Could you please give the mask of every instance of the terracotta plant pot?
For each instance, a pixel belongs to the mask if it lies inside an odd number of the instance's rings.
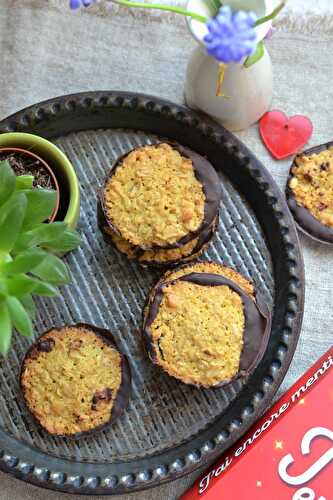
[[[52,187],[57,193],[55,206],[52,214],[49,219],[49,222],[53,222],[56,219],[59,208],[60,200],[60,190],[58,182],[56,177],[49,165],[40,157],[33,152],[20,148],[3,147],[5,148],[0,148],[0,155],[4,155],[9,156],[13,154],[16,154],[22,157],[23,156],[28,157],[39,162],[41,166],[49,175],[51,179],[53,185]]]
[[[68,158],[59,148],[49,141],[41,137],[32,134],[24,133],[5,133],[0,135],[0,152],[22,152],[31,157],[40,161],[43,166],[49,173],[55,188],[58,192],[58,199],[57,206],[50,220],[65,221],[70,228],[75,228],[79,219],[80,207],[80,190],[78,180],[74,169]]]

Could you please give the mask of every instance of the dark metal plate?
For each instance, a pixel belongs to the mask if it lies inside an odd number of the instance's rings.
[[[72,271],[73,283],[62,289],[62,296],[53,300],[40,300],[36,329],[39,334],[52,326],[83,321],[110,328],[132,365],[133,379],[133,394],[127,411],[112,427],[96,435],[75,441],[51,437],[37,427],[28,416],[18,393],[18,375],[22,358],[31,341],[16,336],[11,354],[1,361],[0,384],[0,467],[17,477],[40,486],[68,492],[91,494],[112,494],[148,488],[189,473],[233,444],[265,410],[282,381],[294,353],[301,326],[304,292],[303,265],[295,226],[283,196],[266,170],[244,145],[231,134],[205,117],[172,103],[149,96],[117,92],[93,92],[57,98],[32,106],[0,122],[0,132],[17,131],[32,132],[53,140],[71,159],[77,171],[81,185],[82,205],[80,224],[83,240],[82,248],[65,257]],[[96,190],[115,158],[137,145],[154,141],[162,137],[177,141],[207,156],[221,175],[223,202],[219,231],[203,257],[219,261],[233,266],[253,280],[273,311],[272,330],[269,343],[262,361],[246,384],[237,381],[223,388],[212,390],[199,390],[182,384],[164,374],[150,363],[144,352],[138,331],[142,308],[150,285],[158,278],[159,273],[130,262],[105,244],[96,226]]]

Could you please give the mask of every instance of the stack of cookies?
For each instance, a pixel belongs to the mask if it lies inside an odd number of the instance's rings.
[[[169,265],[190,260],[200,255],[208,244],[217,227],[221,190],[219,179],[213,166],[203,157],[183,146],[164,143],[158,143],[137,148],[119,158],[113,166],[105,182],[98,205],[98,222],[105,239],[130,259],[135,259],[145,265]]]

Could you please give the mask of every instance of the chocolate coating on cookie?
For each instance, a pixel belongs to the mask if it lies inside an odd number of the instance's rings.
[[[203,260],[205,261],[200,261],[188,263],[181,265],[176,268],[169,269],[162,276],[154,288],[160,285],[161,283],[174,280],[182,276],[194,273],[201,273],[221,275],[238,285],[245,293],[255,299],[255,290],[252,282],[233,268],[217,262],[209,260]]]
[[[200,256],[207,247],[215,232],[218,226],[218,215],[213,222],[213,225],[204,229],[193,242],[193,245],[189,252],[184,252],[177,257],[174,256],[179,250],[179,254],[183,248],[179,247],[175,249],[162,249],[160,248],[154,251],[155,255],[154,257],[148,260],[146,256],[153,251],[145,251],[140,248],[133,245],[127,244],[130,249],[130,252],[126,251],[119,247],[111,234],[112,230],[109,225],[102,209],[100,201],[98,199],[97,208],[97,216],[98,226],[103,235],[105,242],[109,244],[126,256],[129,260],[135,260],[143,266],[165,267],[174,266],[180,263],[186,263]],[[173,254],[173,258],[166,258],[165,254],[169,252]],[[159,258],[159,253],[164,253],[163,258]],[[186,245],[190,245],[192,242],[190,242]]]
[[[174,280],[182,276],[194,273],[204,273],[221,275],[238,285],[245,293],[255,300],[256,296],[256,292],[252,282],[250,281],[237,271],[230,267],[215,261],[205,260],[203,261],[198,261],[182,264],[167,270],[160,278],[151,289],[146,301],[143,311],[143,321],[144,321],[150,304],[154,298],[155,290],[161,285]]]
[[[288,205],[300,229],[306,234],[316,240],[328,244],[333,244],[333,229],[314,216],[309,209],[299,203],[296,198],[294,191],[289,185],[294,176],[292,170],[296,165],[297,159],[301,157],[314,155],[320,153],[333,147],[333,142],[328,143],[313,147],[296,156],[291,166],[286,186],[286,196]],[[327,164],[323,164],[320,168],[323,170],[327,170]],[[332,207],[333,205],[333,199],[332,201]]]
[[[114,422],[127,406],[131,390],[131,375],[128,360],[119,350],[114,339],[109,331],[89,324],[79,323],[79,324],[58,328],[53,328],[43,334],[28,350],[23,361],[20,379],[22,393],[28,409],[38,425],[54,436],[76,438],[92,434],[105,428]],[[96,426],[83,426],[84,430],[72,431],[72,422],[68,427],[71,431],[57,432],[57,424],[52,420],[47,421],[47,415],[52,415],[53,410],[52,401],[48,396],[43,404],[51,406],[45,415],[41,416],[39,404],[34,403],[30,386],[34,368],[33,362],[38,362],[39,356],[47,356],[57,348],[57,336],[62,335],[65,328],[77,332],[82,330],[81,339],[78,335],[69,338],[68,353],[64,351],[62,356],[70,356],[71,353],[80,355],[80,350],[84,344],[85,340],[89,342],[85,332],[94,335],[103,350],[100,352],[105,352],[107,345],[117,354],[121,376],[120,383],[112,390],[108,385],[104,387],[98,386],[95,391],[89,392],[86,400],[89,407],[87,411],[96,416]],[[88,415],[79,409],[79,404],[74,401],[73,406],[76,417],[75,425],[81,427]],[[75,388],[75,382],[70,383],[65,375],[54,383],[66,384]],[[110,410],[99,414],[102,406],[110,403]],[[57,385],[50,384],[50,396],[56,391]],[[87,369],[97,370],[99,366],[95,364],[92,366],[88,364]],[[41,350],[39,346],[47,346],[52,346],[51,350]],[[69,387],[65,394],[72,397]],[[59,399],[55,398],[53,405],[59,404]],[[63,416],[61,410],[57,407],[59,417]],[[34,387],[38,387],[39,377],[35,382]],[[40,379],[40,384],[45,384],[45,380]],[[81,373],[80,378],[84,378],[85,373]],[[29,376],[27,370],[33,371]],[[92,377],[87,372],[87,378]]]
[[[154,290],[154,294],[145,315],[143,327],[143,335],[149,356],[154,364],[160,364],[158,359],[155,342],[152,336],[150,329],[159,312],[160,307],[164,296],[164,288],[180,281],[184,281],[203,286],[215,287],[216,286],[226,286],[236,293],[240,296],[243,307],[245,319],[245,325],[243,335],[243,344],[240,356],[239,371],[235,376],[228,380],[223,380],[219,383],[214,383],[213,387],[219,387],[231,382],[234,379],[240,377],[248,377],[255,368],[261,359],[267,346],[270,332],[270,315],[267,308],[257,303],[251,298],[237,285],[232,281],[221,275],[202,273],[191,273],[171,281],[160,283]],[[196,385],[210,387],[203,384],[193,384]]]
[[[165,142],[161,142],[151,145],[147,145],[136,148],[119,157],[112,167],[106,179],[104,187],[100,194],[101,207],[107,222],[113,232],[127,240],[121,233],[121,231],[110,218],[106,207],[105,196],[106,189],[110,181],[127,156],[131,153],[142,148],[156,147],[166,145],[175,150],[183,157],[189,159],[192,165],[194,176],[202,187],[204,198],[204,211],[202,221],[195,230],[190,231],[184,236],[174,242],[162,244],[138,245],[143,250],[171,249],[181,247],[195,238],[212,226],[215,219],[218,214],[221,197],[221,187],[218,175],[214,168],[207,159],[203,157],[186,147],[176,144]]]
[[[195,174],[200,183],[202,184],[205,196],[205,207],[204,220],[200,228],[196,231],[196,235],[199,235],[205,228],[209,228],[212,224],[218,213],[222,195],[221,182],[215,169],[207,159],[186,147],[178,144],[170,144],[181,153],[180,154],[190,159],[193,165]],[[178,244],[182,245],[191,239],[192,239],[189,234],[188,236],[179,241]]]
[[[323,224],[311,214],[309,210],[302,206],[297,203],[291,190],[288,186],[286,189],[286,193],[289,207],[297,223],[301,230],[309,236],[319,241],[324,243],[333,244],[333,230],[327,226]]]

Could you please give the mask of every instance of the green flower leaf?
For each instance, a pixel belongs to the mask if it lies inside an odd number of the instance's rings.
[[[13,198],[13,202],[8,210],[6,215],[2,221],[0,228],[0,251],[6,252],[10,252],[14,246],[16,241],[19,236],[25,215],[26,211],[27,204],[27,200],[24,194],[20,193]]]
[[[19,298],[20,301],[25,309],[28,313],[32,320],[33,318],[34,320],[36,309],[36,307],[32,297],[30,294],[28,294]]]
[[[34,269],[31,273],[52,284],[59,285],[69,283],[70,279],[70,275],[67,267],[62,260],[54,255],[48,255],[43,261],[43,262]]]
[[[217,14],[222,5],[221,1],[219,0],[209,0],[207,4],[208,6],[212,17],[215,17]]]
[[[5,274],[17,274],[26,273],[32,270],[42,263],[43,260],[47,257],[47,253],[39,249],[32,249],[34,250],[29,250],[20,254],[13,260],[9,262],[2,264],[1,271]]]
[[[0,164],[0,206],[11,196],[14,191],[15,187],[16,177],[8,162],[6,161],[1,161]]]
[[[16,190],[28,190],[33,188],[33,183],[34,177],[30,175],[21,175],[16,177]]]
[[[10,346],[12,330],[12,325],[10,316],[6,302],[2,300],[0,303],[0,351],[4,356],[8,351]]]
[[[35,228],[23,233],[19,238],[14,248],[14,253],[20,252],[38,245],[42,245],[47,244],[51,241],[61,239],[67,228],[67,225],[63,222],[55,222],[50,224],[46,223],[42,223],[38,224]]]
[[[38,188],[36,188],[26,192],[26,195],[28,203],[26,215],[23,225],[23,230],[25,231],[33,228],[38,223],[47,221],[52,214],[56,201],[57,193],[53,190],[49,190]]]
[[[76,248],[80,245],[82,241],[80,236],[75,230],[67,229],[59,239],[55,239],[42,246],[46,249],[57,252],[68,252]]]
[[[257,45],[255,52],[251,55],[247,57],[244,63],[244,67],[248,68],[257,62],[263,57],[264,53],[264,45],[263,41],[260,41]]]
[[[286,3],[286,0],[284,1],[279,3],[275,9],[268,15],[259,19],[255,22],[254,26],[258,26],[265,23],[266,22],[274,19],[280,12],[284,7]]]
[[[21,335],[26,336],[32,336],[33,330],[31,319],[29,315],[20,301],[15,297],[8,297],[6,301],[11,320],[15,328]]]

